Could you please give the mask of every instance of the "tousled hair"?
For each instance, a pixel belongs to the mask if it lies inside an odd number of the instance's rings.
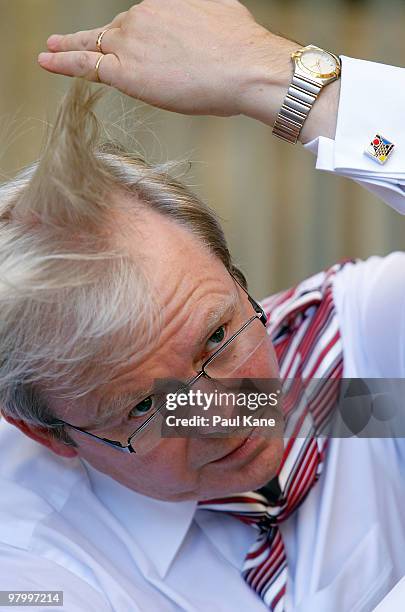
[[[169,174],[172,164],[153,165],[115,143],[101,142],[101,125],[93,110],[99,96],[86,82],[77,80],[64,98],[40,160],[0,187],[0,407],[3,414],[32,424],[51,428],[54,417],[51,398],[58,397],[69,403],[84,397],[108,382],[123,362],[141,355],[144,348],[152,345],[159,333],[160,321],[148,278],[143,268],[141,253],[138,261],[128,254],[120,242],[116,213],[122,212],[131,215],[135,232],[137,212],[146,206],[192,232],[244,285],[246,280],[232,262],[222,229],[214,212],[183,184]],[[73,444],[62,427],[52,428],[54,435],[68,444]]]

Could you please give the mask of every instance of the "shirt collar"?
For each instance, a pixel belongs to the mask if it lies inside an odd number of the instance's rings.
[[[164,578],[190,527],[197,507],[197,501],[170,502],[158,500],[142,495],[126,487],[105,474],[98,471],[87,462],[83,461],[87,470],[93,490],[97,496],[119,521],[137,543],[162,578]]]

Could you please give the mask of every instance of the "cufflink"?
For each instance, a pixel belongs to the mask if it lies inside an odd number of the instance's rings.
[[[372,158],[376,161],[381,164],[385,164],[388,159],[392,153],[395,145],[387,139],[380,134],[375,134],[365,151],[365,154]]]

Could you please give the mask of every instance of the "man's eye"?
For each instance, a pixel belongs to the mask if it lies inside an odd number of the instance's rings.
[[[133,418],[145,416],[150,412],[153,407],[153,400],[152,396],[148,396],[148,397],[144,399],[140,402],[131,410],[129,414],[129,418]]]
[[[220,346],[224,339],[226,334],[225,327],[223,324],[221,327],[220,327],[211,335],[206,344],[208,351],[211,351],[216,349]]]

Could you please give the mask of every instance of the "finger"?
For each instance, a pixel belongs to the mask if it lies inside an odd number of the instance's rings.
[[[83,77],[92,81],[99,81],[108,85],[113,85],[119,75],[120,65],[119,59],[113,54],[102,55],[98,52],[84,51],[68,51],[57,53],[41,53],[38,58],[38,62],[42,67],[50,72],[73,77]],[[101,56],[101,59],[99,66],[97,79],[96,65]]]
[[[102,49],[103,53],[109,53],[113,52],[114,43],[117,39],[117,34],[120,30],[116,27],[107,26],[91,30],[81,31],[72,34],[62,35],[53,35],[48,38],[47,42],[47,46],[50,51],[55,52],[82,51],[100,51],[97,48],[97,41],[101,32],[105,31],[102,40]]]
[[[128,11],[123,11],[116,16],[109,25],[113,28],[120,28],[122,24],[124,19],[127,15]],[[108,27],[110,26],[105,26]]]
[[[72,34],[63,35],[59,34],[54,34],[49,37],[47,41],[48,50],[55,52],[73,50],[96,50],[96,43],[98,34],[103,30],[120,28],[128,11],[124,11],[118,14],[117,14],[111,22],[101,27],[83,31]],[[67,48],[61,48],[61,45],[66,44],[66,40],[70,36],[72,37],[77,36],[76,42],[79,45],[71,49]]]

